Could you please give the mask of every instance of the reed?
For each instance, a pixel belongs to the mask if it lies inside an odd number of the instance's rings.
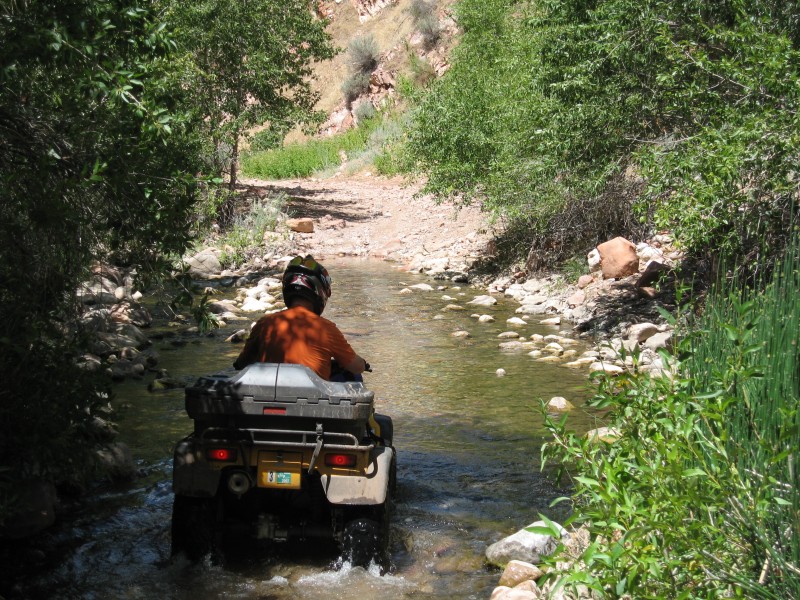
[[[800,245],[796,242],[774,273],[772,280],[766,286],[746,287],[734,278],[723,283],[709,301],[700,330],[702,335],[695,336],[690,359],[685,364],[696,394],[717,394],[722,401],[718,418],[707,420],[707,435],[721,439],[731,468],[736,470],[741,485],[729,499],[729,507],[723,516],[731,530],[737,532],[739,539],[748,541],[748,549],[758,570],[758,577],[717,564],[719,577],[735,582],[753,597],[800,598],[800,474],[798,462],[800,447],[800,314]],[[707,463],[714,458],[706,453],[703,461]]]

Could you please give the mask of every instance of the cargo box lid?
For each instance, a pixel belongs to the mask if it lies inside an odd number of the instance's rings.
[[[203,378],[192,388],[186,388],[187,396],[205,395],[220,396],[241,401],[293,403],[299,401],[315,404],[321,401],[334,405],[339,404],[344,401],[352,405],[359,404],[371,404],[374,398],[374,392],[365,388],[362,382],[332,382],[324,380],[309,368],[303,365],[271,363],[253,363],[228,381],[217,378]]]

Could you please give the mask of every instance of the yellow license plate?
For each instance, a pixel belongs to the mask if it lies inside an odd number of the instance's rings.
[[[292,489],[301,489],[302,453],[261,451],[259,455],[258,466],[258,487]]]

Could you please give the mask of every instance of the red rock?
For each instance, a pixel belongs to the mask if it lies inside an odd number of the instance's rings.
[[[601,268],[604,279],[617,279],[629,276],[638,273],[639,263],[635,245],[623,237],[618,237],[598,245],[597,249],[601,258]]]

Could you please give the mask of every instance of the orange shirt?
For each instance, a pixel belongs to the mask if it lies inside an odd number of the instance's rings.
[[[346,365],[353,361],[357,355],[334,323],[301,306],[294,307],[262,317],[253,327],[242,351],[234,364],[235,368],[240,369],[255,362],[268,362],[302,364],[308,366],[324,379],[329,380],[331,373],[331,357],[335,358],[341,365]]]

